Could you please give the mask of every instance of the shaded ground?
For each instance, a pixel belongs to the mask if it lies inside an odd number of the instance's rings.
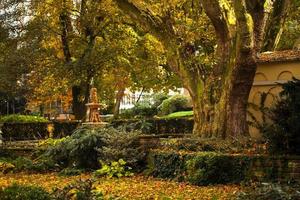
[[[232,199],[235,193],[240,190],[240,187],[235,185],[221,185],[201,187],[191,185],[184,183],[179,183],[172,181],[168,181],[140,176],[135,176],[135,177],[116,179],[110,179],[102,178],[97,181],[95,185],[95,189],[101,191],[107,197],[120,197],[120,199],[185,199],[218,200]],[[0,187],[5,187],[13,183],[42,186],[48,190],[51,191],[53,187],[57,187],[61,188],[76,180],[83,179],[87,179],[92,176],[89,174],[83,174],[79,176],[65,177],[56,175],[58,173],[36,174],[16,173],[14,174],[10,174],[0,175]]]

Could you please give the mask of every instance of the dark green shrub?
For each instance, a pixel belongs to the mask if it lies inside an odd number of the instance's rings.
[[[48,120],[42,117],[29,115],[23,115],[13,114],[11,115],[7,115],[0,118],[0,122],[4,123],[7,122],[5,123],[11,122],[9,123],[18,122],[26,123],[41,122],[49,122]]]
[[[64,167],[69,166],[80,168],[95,168],[99,167],[98,162],[98,151],[95,149],[101,149],[105,143],[103,138],[107,131],[105,128],[101,129],[96,129],[88,127],[83,127],[78,129],[69,137],[58,144],[54,146],[49,148],[45,154],[54,160],[54,162]]]
[[[226,155],[222,155],[214,153],[201,153],[193,158],[186,161],[187,175],[187,180],[193,184],[200,185],[218,184],[231,183],[238,183],[246,179],[245,175],[246,167],[250,165],[243,159],[239,157],[230,156]]]
[[[171,153],[173,152],[167,153],[161,152],[157,153],[155,152],[150,154],[149,153],[147,160],[148,167],[145,171],[146,174],[161,178],[173,179],[181,181],[184,180],[185,163],[186,155],[182,156],[176,153]]]
[[[157,93],[153,95],[153,100],[152,98],[153,104],[152,102],[152,107],[157,108],[162,104],[162,102],[170,97],[171,96],[165,93]]]
[[[169,98],[164,100],[158,108],[161,115],[167,115],[173,113],[173,112],[184,111],[188,109],[189,109],[190,105],[189,106],[189,101],[187,97],[182,95],[175,95]]]
[[[295,79],[292,81],[287,82],[289,83],[282,84],[283,91],[280,94],[280,99],[276,103],[274,107],[269,110],[268,117],[271,119],[272,123],[265,123],[261,130],[265,139],[267,141],[270,152],[272,153],[295,154],[300,155],[300,122],[300,80]]]
[[[193,184],[198,185],[220,184],[231,183],[238,183],[248,178],[248,170],[250,166],[250,159],[246,156],[235,156],[222,154],[218,154],[213,152],[200,153],[192,154],[188,154],[173,152],[152,152],[148,157],[148,168],[145,172],[156,177],[163,178],[173,179],[181,181],[187,181]]]
[[[23,186],[15,184],[1,190],[0,191],[0,199],[3,200],[50,200],[52,199],[49,193],[44,190],[43,188],[34,186]]]
[[[109,134],[106,134],[104,138],[105,145],[100,149],[99,150],[100,159],[105,162],[108,163],[112,161],[116,161],[122,159],[126,161],[128,167],[129,166],[133,168],[133,169],[138,170],[144,163],[145,153],[139,143],[139,138],[140,132],[134,131],[136,132],[127,132],[123,130],[110,129]]]
[[[60,142],[56,145],[51,147],[46,151],[45,156],[48,156],[53,159],[54,162],[58,164],[62,167],[89,168],[95,169],[100,167],[99,160],[108,161],[113,161],[122,158],[131,165],[136,165],[140,162],[139,157],[142,153],[139,148],[138,143],[138,133],[130,133],[112,128],[102,128],[84,127],[78,129],[69,137]]]
[[[122,127],[126,129],[127,131],[140,130],[145,134],[175,134],[192,133],[194,121],[193,119],[178,118],[174,118],[172,119],[155,119],[133,120],[116,120],[111,123],[111,126],[117,128]]]

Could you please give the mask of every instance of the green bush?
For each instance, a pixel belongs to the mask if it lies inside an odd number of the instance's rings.
[[[182,95],[175,95],[163,101],[159,107],[158,108],[160,114],[163,115],[167,115],[176,112],[180,111],[184,111],[188,109],[189,109],[190,105],[189,106],[189,101],[187,97]]]
[[[162,104],[162,102],[170,97],[171,96],[165,93],[157,93],[153,95],[152,101],[153,103],[152,102],[152,107],[157,108]]]
[[[300,122],[300,80],[295,79],[292,81],[287,82],[289,83],[282,84],[283,91],[280,94],[280,98],[273,108],[270,109],[267,116],[271,119],[271,123],[267,122],[262,126],[261,131],[268,144],[268,148],[271,153],[288,154],[293,154],[300,155]]]
[[[150,101],[142,101],[137,103],[136,103],[134,107],[132,108],[133,112],[133,114],[137,117],[151,117],[157,114],[157,109],[151,105]]]
[[[34,186],[23,186],[15,184],[0,190],[0,199],[3,200],[50,200],[52,199],[49,193],[44,190],[43,188]]]
[[[4,123],[5,122],[20,122],[25,123],[42,122],[49,122],[48,120],[42,117],[29,115],[23,115],[14,114],[10,115],[7,115],[0,118],[0,122]]]

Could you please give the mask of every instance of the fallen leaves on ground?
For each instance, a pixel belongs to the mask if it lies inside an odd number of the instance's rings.
[[[204,186],[195,186],[185,183],[180,183],[172,181],[168,181],[149,177],[139,176],[130,177],[117,179],[99,178],[95,184],[96,190],[100,191],[107,197],[118,197],[118,199],[165,199],[163,200],[172,199],[184,199],[191,200],[195,199],[208,200],[221,200],[232,199],[233,195],[241,188],[236,185],[226,185]],[[65,177],[56,175],[58,173],[35,174],[17,173],[15,174],[10,174],[0,175],[0,187],[6,187],[14,183],[20,184],[41,186],[50,191],[55,187],[61,188],[79,179],[87,179],[92,176],[89,174],[84,174],[77,176]]]

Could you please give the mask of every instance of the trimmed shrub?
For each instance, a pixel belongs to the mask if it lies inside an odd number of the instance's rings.
[[[49,122],[35,122],[21,123],[8,122],[4,123],[1,129],[3,133],[2,135],[4,140],[10,140],[8,141],[17,140],[28,140],[43,139],[48,137],[48,132],[47,128],[49,124]]]
[[[289,166],[290,161],[294,160],[296,158],[256,156],[223,154],[212,152],[191,153],[175,152],[168,152],[154,151],[149,154],[147,160],[148,168],[147,166],[146,174],[161,178],[172,179],[179,181],[186,181],[196,185],[224,184],[231,183],[239,183],[243,181],[254,180],[265,181],[284,180],[288,181],[297,180],[293,173],[294,169]]]
[[[193,119],[179,118],[174,118],[170,119],[156,119],[134,120],[116,120],[111,123],[111,126],[116,128],[120,127],[124,127],[127,131],[138,130],[142,130],[143,135],[144,134],[175,134],[192,133],[194,121]]]
[[[26,123],[41,122],[49,122],[48,120],[44,118],[39,116],[25,115],[11,114],[13,115],[7,115],[0,118],[0,122],[5,123],[5,122],[7,123],[20,122],[24,123],[28,122]]]
[[[1,190],[0,191],[0,199],[3,200],[50,200],[52,199],[49,193],[44,190],[43,188],[34,186],[24,186],[15,184]]]
[[[182,95],[175,95],[169,98],[164,100],[158,108],[160,114],[163,115],[167,115],[176,112],[180,111],[184,111],[188,109],[189,109],[190,105],[189,106],[189,101],[187,97]]]
[[[66,136],[71,135],[74,130],[78,127],[80,123],[72,121],[68,122],[61,122],[56,121],[52,122],[5,122],[1,128],[3,133],[3,139],[8,141],[19,140],[29,140],[44,139],[49,137],[49,133],[48,128],[49,124],[54,126],[53,135],[54,138],[60,138]]]

